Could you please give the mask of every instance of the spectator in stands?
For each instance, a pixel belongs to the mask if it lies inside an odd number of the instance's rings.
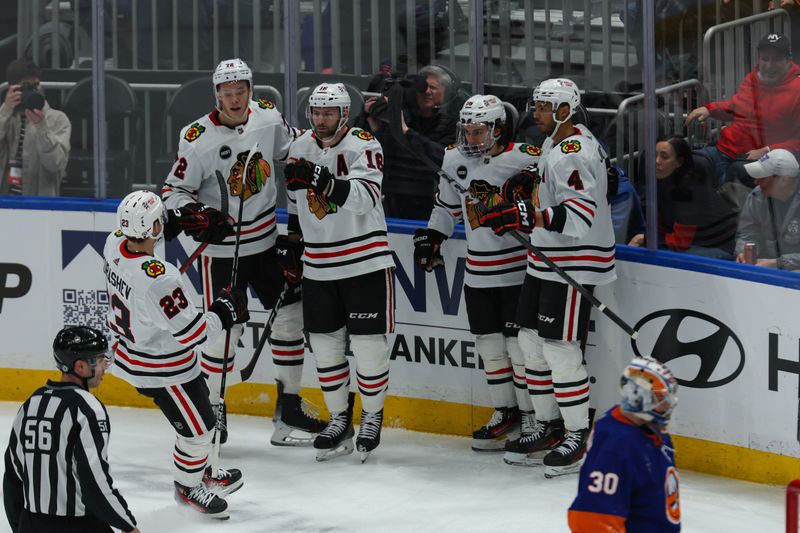
[[[716,191],[710,183],[711,177],[703,175],[694,164],[692,152],[686,140],[678,136],[659,138],[656,145],[656,168],[659,248],[705,256],[731,259],[736,231],[736,215],[733,209]],[[645,246],[645,235],[641,233],[633,237],[628,245],[635,246]]]
[[[400,127],[411,150],[398,145],[391,136],[386,97],[372,97],[366,100],[363,113],[357,124],[376,135],[384,150],[384,173],[383,188],[385,213],[387,217],[427,220],[432,210],[435,188],[439,177],[415,154],[424,154],[439,166],[442,162],[445,147],[455,142],[458,113],[464,100],[457,96],[457,88],[450,75],[438,66],[427,66],[422,68],[404,92],[403,111]]]
[[[795,58],[800,57],[800,0],[771,0],[768,5],[768,9],[773,10],[771,9],[782,8],[788,12],[790,19],[790,25],[791,31],[790,35],[794,36],[792,43],[792,54]]]
[[[718,185],[725,181],[739,181],[752,186],[752,181],[742,167],[749,161],[755,161],[772,149],[783,148],[795,153],[800,153],[800,68],[792,60],[789,38],[779,34],[771,34],[762,38],[758,45],[758,65],[745,77],[738,91],[730,100],[712,102],[691,111],[686,120],[687,125],[695,121],[704,122],[709,118],[731,121],[730,125],[723,128],[716,146],[705,147],[701,151],[714,159],[717,170]]]
[[[10,62],[6,72],[9,88],[0,109],[0,166],[3,170],[0,194],[59,196],[61,178],[65,175],[70,151],[71,123],[65,114],[50,107],[41,91],[39,67],[26,57]]]
[[[747,199],[739,218],[736,246],[736,262],[746,262],[745,243],[755,243],[755,264],[762,266],[787,270],[800,270],[800,191],[798,187],[798,177],[800,166],[795,156],[783,148],[771,151],[759,160],[745,165],[746,172],[755,180],[757,185]]]

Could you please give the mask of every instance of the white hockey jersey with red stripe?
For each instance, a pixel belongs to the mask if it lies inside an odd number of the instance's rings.
[[[201,374],[197,350],[199,345],[224,333],[220,319],[214,312],[201,313],[189,298],[178,269],[154,256],[129,252],[126,247],[127,239],[119,232],[113,232],[107,239],[104,250],[104,270],[109,300],[107,321],[116,338],[113,373],[138,388],[155,388],[184,383]]]
[[[539,248],[558,266],[582,284],[601,285],[609,283],[616,279],[615,264],[615,243],[609,203],[606,198],[607,186],[607,171],[604,159],[606,154],[591,132],[583,125],[576,125],[573,133],[555,146],[549,138],[544,141],[539,167],[542,180],[538,189],[537,210],[541,210],[549,229],[536,227],[531,234],[531,242]],[[565,281],[529,251],[527,272],[535,277],[560,282]]]
[[[326,198],[317,195],[310,189],[306,191],[289,191],[288,211],[291,215],[297,213],[305,244],[303,276],[322,281],[348,278],[395,266],[388,244],[386,221],[381,201],[383,155],[380,143],[369,133],[353,127],[347,131],[342,139],[334,146],[321,149],[311,129],[306,131],[290,146],[289,160],[304,159],[327,167],[337,179],[349,181],[349,192],[342,205],[337,205]]]
[[[464,221],[467,243],[466,272],[465,285],[478,288],[501,287],[521,285],[526,271],[526,249],[510,235],[496,236],[490,228],[480,226],[478,212],[472,200],[460,193],[445,179],[440,179],[439,190],[436,196],[428,226],[448,236],[452,235],[456,223]],[[504,151],[493,157],[467,158],[452,146],[446,150],[442,167],[446,174],[458,182],[488,208],[503,202],[501,195],[502,187],[511,176],[538,162],[541,151],[533,145],[509,143]]]
[[[240,250],[240,256],[255,255],[273,246],[277,235],[275,161],[283,161],[296,134],[272,103],[266,100],[250,101],[248,121],[244,124],[233,128],[220,123],[217,110],[196,120],[182,129],[176,161],[162,189],[162,198],[167,209],[173,209],[191,202],[199,202],[220,210],[222,204],[220,184],[215,172],[220,171],[223,178],[223,186],[228,199],[230,220],[234,223],[239,211],[240,192],[242,188],[242,176],[246,175],[243,194],[244,204]],[[236,236],[230,236],[221,244],[208,246],[205,253],[213,257],[233,257]],[[246,174],[243,168],[251,149],[257,140],[258,147]]]

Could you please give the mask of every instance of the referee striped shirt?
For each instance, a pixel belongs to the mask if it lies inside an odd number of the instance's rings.
[[[73,383],[47,381],[47,385],[39,389],[22,405],[15,418],[5,458],[5,471],[3,483],[6,513],[12,529],[16,530],[23,507],[30,512],[67,517],[79,517],[91,515],[115,528],[125,531],[133,530],[136,522],[121,494],[114,488],[107,458],[110,424],[105,406],[92,394]]]

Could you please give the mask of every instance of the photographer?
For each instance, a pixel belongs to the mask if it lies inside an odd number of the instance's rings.
[[[385,96],[369,98],[365,103],[364,112],[357,125],[373,133],[381,143],[384,151],[384,176],[383,187],[385,212],[387,217],[427,220],[432,210],[437,175],[414,154],[423,153],[440,166],[443,159],[445,146],[455,142],[456,123],[463,98],[457,97],[457,86],[449,75],[441,68],[434,66],[426,66],[415,76],[405,80],[387,80],[383,88],[384,95],[394,82],[403,85],[403,111],[399,125],[389,123],[388,100]],[[389,127],[400,127],[412,150],[397,145],[391,135]]]
[[[0,110],[0,167],[3,173],[0,189],[1,194],[53,196],[59,196],[61,178],[65,175],[70,149],[71,124],[65,113],[50,108],[40,88],[40,69],[29,58],[21,58],[10,63],[5,73],[9,86]]]

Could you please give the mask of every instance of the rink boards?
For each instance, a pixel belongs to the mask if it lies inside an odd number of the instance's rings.
[[[596,296],[641,332],[635,343],[608,319],[594,311],[586,357],[592,381],[592,405],[602,411],[617,400],[619,372],[635,351],[665,360],[680,380],[679,401],[673,424],[679,464],[685,468],[763,482],[781,483],[800,477],[798,414],[800,276],[673,254],[619,247],[617,283],[597,289]],[[6,230],[0,237],[0,379],[0,400],[22,400],[52,373],[51,343],[54,333],[64,324],[102,325],[107,307],[101,253],[106,234],[114,228],[114,202],[27,199],[0,201],[0,222]],[[411,235],[418,225],[392,223],[389,239],[396,261],[396,332],[390,336],[392,355],[390,394],[385,411],[390,424],[423,431],[466,435],[487,420],[490,410],[483,372],[468,328],[463,296],[466,244],[461,233],[444,243],[445,269],[427,275],[413,267]],[[230,388],[227,398],[230,411],[271,416],[275,391],[270,353],[264,353],[251,382]],[[110,378],[101,387],[100,397],[112,404],[149,407],[153,405],[120,379]],[[252,297],[251,316],[236,361],[248,361],[267,315]],[[166,260],[180,265],[197,245],[188,239],[167,246]],[[322,405],[312,364],[304,369],[305,396]],[[188,271],[188,283],[198,292],[200,279],[194,267]]]

